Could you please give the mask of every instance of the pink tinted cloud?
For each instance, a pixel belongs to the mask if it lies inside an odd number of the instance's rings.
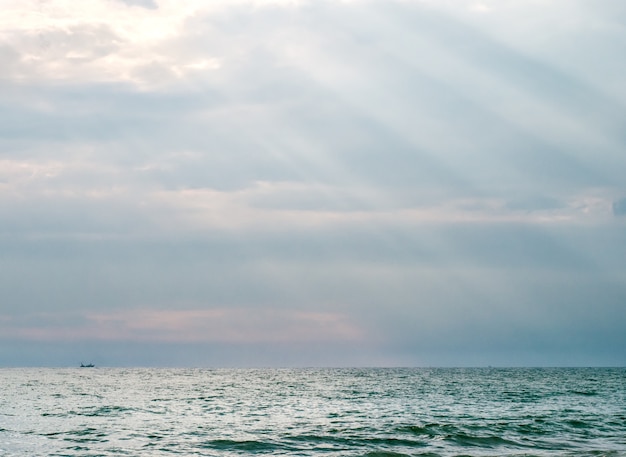
[[[18,322],[10,319],[0,319],[0,326],[5,337],[41,340],[108,340],[141,341],[250,343],[278,343],[358,341],[363,339],[365,333],[346,316],[340,313],[298,311],[282,309],[220,308],[219,309],[165,310],[141,309],[87,314],[78,322],[64,324],[64,319],[51,315],[38,315]]]

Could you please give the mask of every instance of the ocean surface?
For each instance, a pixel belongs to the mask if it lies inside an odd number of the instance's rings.
[[[318,456],[626,456],[626,368],[605,369],[231,369],[125,369],[118,368],[30,369],[0,369],[0,456],[242,456],[253,455]]]

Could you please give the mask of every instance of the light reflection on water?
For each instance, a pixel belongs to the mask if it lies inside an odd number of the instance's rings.
[[[483,455],[561,455],[626,456],[626,369],[215,369],[95,369],[0,369],[0,456],[169,455],[237,456],[253,454],[314,456]]]

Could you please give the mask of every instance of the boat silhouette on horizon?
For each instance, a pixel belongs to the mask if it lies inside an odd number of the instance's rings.
[[[80,367],[83,368],[92,368],[96,366],[92,363],[85,364],[81,362]]]

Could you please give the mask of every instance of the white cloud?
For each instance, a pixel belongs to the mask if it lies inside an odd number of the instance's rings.
[[[23,83],[54,82],[67,84],[109,82],[129,83],[143,89],[152,89],[184,80],[198,73],[219,69],[221,65],[220,57],[205,51],[202,45],[193,42],[198,38],[188,32],[188,22],[200,17],[208,17],[239,8],[254,9],[270,7],[295,7],[308,3],[300,0],[235,0],[210,2],[191,0],[180,1],[160,0],[155,2],[155,8],[138,8],[133,3],[108,0],[95,0],[87,2],[75,2],[64,0],[54,0],[43,2],[28,0],[18,2],[6,0],[2,2],[3,13],[0,19],[0,42],[3,50],[0,55],[5,68],[4,78]]]
[[[191,72],[219,68],[219,62],[215,57],[198,54],[190,54],[182,49],[172,49],[168,44],[183,35],[185,20],[198,13],[202,4],[190,2],[162,2],[157,9],[134,8],[119,2],[106,1],[72,2],[59,0],[47,2],[5,2],[0,28],[0,36],[6,48],[12,50],[14,57],[6,78],[28,83],[57,81],[62,83],[129,82],[142,86],[158,84],[185,77]]]
[[[215,231],[233,231],[239,233],[273,233],[345,230],[366,226],[382,229],[417,227],[424,224],[486,223],[534,224],[547,226],[565,224],[604,224],[611,220],[614,193],[599,189],[558,197],[559,205],[546,207],[511,204],[504,198],[447,198],[437,202],[396,202],[383,199],[369,188],[304,182],[259,182],[233,190],[221,190],[213,188],[183,188],[165,189],[144,174],[154,172],[167,173],[176,167],[177,160],[194,160],[194,155],[174,154],[164,161],[128,168],[82,161],[66,162],[45,160],[37,161],[0,160],[0,201],[5,219],[21,226],[23,235],[33,234],[44,235],[49,225],[58,236],[60,227],[72,236],[77,232],[94,232],[104,236],[125,233],[131,238],[141,233],[157,236]],[[51,214],[40,210],[42,206],[55,209],[60,216],[65,212],[82,217],[63,217],[59,220],[48,220]]]
[[[474,3],[469,7],[471,11],[473,11],[481,13],[485,13],[489,12],[493,9],[484,3]]]

